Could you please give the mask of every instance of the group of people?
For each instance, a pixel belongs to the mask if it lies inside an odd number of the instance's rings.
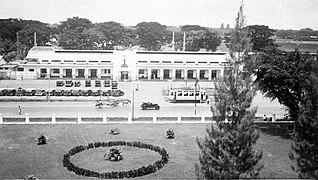
[[[273,121],[273,118],[271,117],[268,118],[264,113],[263,120],[264,121]],[[275,114],[274,115],[275,117]]]

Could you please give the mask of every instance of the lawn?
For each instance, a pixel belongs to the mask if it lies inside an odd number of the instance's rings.
[[[116,124],[94,125],[80,124],[68,125],[62,124],[60,125],[0,125],[0,179],[14,179],[26,177],[27,174],[32,174],[41,179],[71,179],[86,178],[77,175],[67,170],[62,164],[63,155],[76,146],[81,145],[86,145],[92,142],[123,141],[138,141],[159,146],[166,149],[170,158],[168,163],[161,170],[149,175],[137,178],[135,179],[195,179],[194,164],[198,162],[198,156],[199,150],[196,144],[196,137],[204,137],[207,124]],[[158,153],[144,149],[128,147],[121,147],[124,158],[121,162],[111,162],[103,160],[103,156],[106,152],[108,148],[102,148],[87,150],[73,156],[71,161],[78,166],[87,169],[105,172],[108,171],[136,169],[144,165],[149,165],[154,163],[160,156]],[[297,178],[297,176],[291,169],[292,162],[287,155],[291,149],[292,140],[270,133],[262,133],[255,147],[256,148],[263,151],[263,161],[264,167],[261,173],[261,178]],[[176,134],[176,139],[164,139],[164,133],[167,128],[172,128]],[[48,138],[48,144],[39,146],[35,139],[42,134]],[[108,131],[114,128],[119,128],[121,133],[118,135],[109,135]]]

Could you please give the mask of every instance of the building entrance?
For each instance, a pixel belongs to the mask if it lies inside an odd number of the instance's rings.
[[[166,79],[171,79],[170,74],[170,70],[168,69],[164,69],[164,71],[163,78]]]
[[[72,78],[72,69],[66,69],[65,72],[65,77],[68,78]]]
[[[128,73],[129,75],[128,71],[121,71],[120,79],[123,81],[128,80],[129,80],[129,78]]]
[[[85,77],[84,73],[84,69],[78,69],[78,78],[84,78]]]
[[[91,76],[91,78],[97,78],[97,69],[92,69],[90,70]]]

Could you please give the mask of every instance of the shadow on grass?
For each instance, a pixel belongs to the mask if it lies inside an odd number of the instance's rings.
[[[274,123],[268,122],[270,123],[256,123],[254,124],[256,128],[261,130],[262,133],[265,133],[270,135],[277,136],[282,137],[280,138],[291,140],[292,138],[293,131],[294,125],[294,123],[279,123],[279,122]]]

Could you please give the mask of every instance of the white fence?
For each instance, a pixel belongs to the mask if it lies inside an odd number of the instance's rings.
[[[156,116],[155,112],[152,117],[134,117],[130,114],[129,113],[127,117],[123,117],[120,119],[124,119],[124,121],[120,120],[121,121],[109,121],[109,119],[113,117],[107,117],[107,114],[105,114],[101,117],[98,117],[103,121],[83,121],[83,118],[80,112],[77,117],[65,117],[63,121],[57,121],[58,117],[56,117],[55,113],[52,113],[51,117],[47,117],[41,118],[39,119],[45,119],[50,121],[30,121],[30,118],[31,119],[29,114],[25,114],[25,116],[24,117],[20,117],[8,118],[6,119],[19,119],[20,121],[18,122],[14,120],[10,121],[6,121],[3,119],[5,119],[1,113],[0,116],[0,124],[102,124],[113,123],[117,124],[122,123],[128,124],[139,123],[150,123],[154,124],[159,123],[212,123],[212,122],[211,118],[205,117],[204,113],[203,112],[200,116],[192,117],[182,117],[181,113],[179,113],[177,117],[168,117],[168,118],[173,120],[158,120],[160,119],[164,119],[164,118]],[[150,120],[141,120],[139,119],[152,119]],[[89,117],[85,117],[85,119],[90,119]],[[96,117],[92,117],[91,119],[96,119]]]

